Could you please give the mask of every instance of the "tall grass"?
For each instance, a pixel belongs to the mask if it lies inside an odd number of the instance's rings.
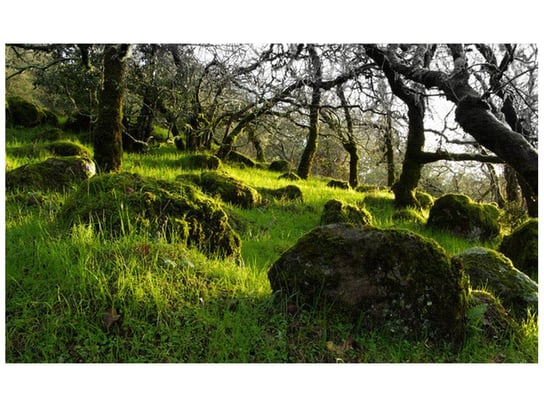
[[[305,233],[318,225],[324,202],[336,197],[352,204],[363,204],[372,212],[376,226],[408,228],[436,239],[451,255],[475,244],[440,233],[428,231],[420,224],[393,222],[392,194],[386,192],[366,193],[328,188],[324,179],[292,182],[278,179],[278,174],[259,169],[246,169],[225,165],[224,171],[258,189],[283,187],[288,184],[297,184],[305,196],[302,203],[271,199],[265,205],[252,209],[224,205],[243,242],[241,260],[226,260],[207,257],[197,251],[157,237],[135,232],[113,239],[84,224],[77,224],[67,229],[59,227],[55,217],[66,196],[58,193],[41,193],[39,201],[27,200],[28,192],[11,192],[6,195],[6,362],[493,362],[498,361],[521,362],[537,360],[537,317],[530,316],[519,331],[507,343],[493,343],[481,337],[477,331],[470,332],[463,350],[453,350],[447,346],[431,348],[423,342],[406,341],[382,332],[366,332],[338,317],[316,310],[292,310],[289,302],[272,293],[267,276],[270,265]],[[169,180],[187,171],[178,164],[183,154],[167,144],[146,154],[124,154],[123,170]],[[15,130],[8,135],[7,146],[10,165],[21,165],[39,158],[11,157],[8,148],[26,143],[29,135]]]

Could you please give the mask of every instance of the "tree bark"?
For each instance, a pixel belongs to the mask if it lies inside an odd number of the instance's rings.
[[[393,133],[391,112],[388,110],[386,120],[386,127],[384,135],[385,149],[385,153],[387,168],[387,186],[392,187],[395,181],[395,167],[394,158],[393,137]]]
[[[322,76],[322,71],[320,58],[312,45],[308,45],[308,51],[310,54],[313,72],[313,80],[311,101],[310,108],[310,115],[309,132],[305,148],[301,157],[297,172],[298,176],[303,179],[307,179],[309,177],[314,157],[317,150],[317,143],[319,131],[319,115],[321,96],[321,88],[315,84],[321,82]]]
[[[356,188],[358,184],[358,167],[359,159],[357,145],[355,141],[353,129],[353,123],[347,100],[340,84],[337,88],[337,94],[340,100],[343,109],[347,127],[346,138],[343,138],[343,146],[349,154],[349,183],[352,188]]]
[[[124,81],[126,65],[126,59],[129,49],[129,44],[123,44],[121,45],[106,45],[104,52],[104,65],[103,84],[100,95],[100,103],[97,122],[95,129],[94,140],[94,157],[99,171],[104,172],[115,172],[120,170],[122,161],[122,102],[124,87]]]

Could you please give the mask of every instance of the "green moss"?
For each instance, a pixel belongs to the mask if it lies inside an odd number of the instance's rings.
[[[213,195],[219,195],[223,201],[248,209],[260,205],[262,198],[260,194],[253,188],[249,186],[242,181],[223,173],[210,171],[208,172],[203,172],[197,182],[204,192]]]
[[[74,185],[94,175],[96,171],[94,163],[88,158],[76,156],[60,157],[50,158],[43,162],[32,164],[24,165],[6,173],[6,186],[7,190],[13,190],[17,189],[47,191],[51,190],[58,191],[62,191],[72,189]]]
[[[499,210],[495,206],[488,204],[478,204],[472,201],[469,197],[459,194],[448,194],[437,199],[430,211],[427,226],[431,228],[446,230],[452,233],[465,238],[473,240],[491,240],[497,237],[500,233],[500,226],[498,222]]]
[[[524,272],[534,280],[538,282],[538,219],[532,219],[521,225],[513,231],[511,235],[505,236],[498,250],[506,255],[513,263],[516,267]]]
[[[215,170],[220,168],[222,164],[220,159],[218,157],[208,154],[196,154],[186,156],[180,160],[181,166],[186,169],[196,169]]]
[[[434,200],[433,196],[425,192],[420,191],[416,191],[415,194],[416,200],[418,201],[419,205],[422,209],[429,209],[433,206],[434,202]]]
[[[220,204],[206,196],[196,188],[177,182],[169,182],[127,173],[98,175],[87,182],[81,184],[79,189],[67,199],[59,214],[60,224],[71,225],[80,222],[91,224],[97,229],[114,236],[133,231],[143,231],[153,235],[163,236],[169,240],[197,247],[205,252],[228,256],[239,255],[241,242],[238,236],[231,227],[226,214]]]
[[[88,158],[91,158],[92,155],[89,149],[79,143],[68,140],[59,140],[48,144],[45,146],[49,151],[55,155],[60,156],[80,156]]]
[[[511,261],[502,254],[496,251],[485,248],[475,247],[453,257],[462,264],[465,271],[470,278],[471,286],[475,289],[485,289],[491,292],[500,299],[503,305],[512,312],[513,315],[519,318],[526,318],[528,309],[538,313],[538,284],[532,280],[526,275],[514,267]]]
[[[323,212],[320,221],[321,225],[339,223],[348,223],[356,225],[364,225],[372,223],[372,216],[365,208],[361,208],[344,202],[340,200],[333,199],[325,203]]]

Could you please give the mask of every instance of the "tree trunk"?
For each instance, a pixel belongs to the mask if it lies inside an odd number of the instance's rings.
[[[94,135],[94,157],[99,171],[104,172],[115,172],[120,170],[122,161],[122,101],[124,86],[123,82],[125,74],[126,62],[125,60],[129,50],[129,44],[124,44],[120,45],[105,45],[103,65],[104,64],[103,84],[100,95],[100,103],[97,122]]]
[[[353,123],[347,100],[341,85],[337,86],[337,94],[341,102],[344,111],[344,115],[346,120],[347,132],[346,134],[347,138],[343,140],[343,146],[349,154],[349,183],[352,188],[356,188],[358,184],[358,169],[359,157],[353,131]]]
[[[313,81],[311,102],[310,109],[310,118],[308,139],[297,170],[297,175],[303,179],[307,179],[311,172],[311,168],[315,154],[317,150],[317,143],[319,131],[319,115],[321,96],[321,88],[316,84],[320,82],[322,78],[321,62],[314,47],[309,44],[308,49],[310,54],[313,71]]]
[[[250,127],[248,130],[248,138],[251,143],[252,143],[256,150],[256,160],[261,163],[266,161],[264,150],[262,146],[262,143],[260,138],[256,133],[254,128]]]
[[[394,158],[393,137],[393,133],[391,113],[388,111],[386,121],[386,130],[384,135],[385,147],[385,154],[387,166],[387,186],[392,187],[395,181],[395,167]]]
[[[424,131],[424,114],[425,110],[423,100],[419,97],[414,95],[413,101],[407,102],[408,108],[409,127],[407,141],[407,147],[399,180],[393,184],[392,189],[395,195],[395,205],[398,207],[418,207],[419,205],[414,193],[421,177],[421,171],[423,167],[423,163],[418,159],[421,153],[425,142]]]

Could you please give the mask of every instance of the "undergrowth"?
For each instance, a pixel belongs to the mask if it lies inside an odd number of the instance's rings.
[[[488,341],[478,329],[480,316],[474,311],[467,327],[467,338],[462,349],[402,339],[384,331],[365,332],[356,325],[347,324],[339,317],[314,309],[298,308],[271,292],[267,272],[271,264],[303,235],[317,225],[325,202],[333,198],[365,207],[371,212],[376,226],[405,228],[433,238],[452,255],[476,244],[442,233],[429,231],[420,223],[394,220],[393,195],[386,191],[362,193],[326,187],[326,181],[317,178],[295,182],[278,179],[278,172],[224,165],[222,169],[259,190],[296,184],[303,192],[303,202],[271,199],[251,210],[225,204],[231,223],[242,239],[242,259],[226,260],[207,257],[196,250],[141,233],[130,233],[114,240],[83,224],[77,224],[68,230],[58,227],[56,216],[66,197],[59,193],[6,192],[6,362],[74,362],[333,362],[398,363],[433,362],[536,362],[538,338],[537,317],[530,315],[505,342]],[[172,145],[163,145],[145,154],[125,154],[122,170],[172,181],[182,173],[199,173],[179,166],[182,154]],[[9,153],[32,140],[32,131],[7,130],[7,170],[42,159],[41,155],[16,156]],[[493,247],[496,243],[477,243]]]

